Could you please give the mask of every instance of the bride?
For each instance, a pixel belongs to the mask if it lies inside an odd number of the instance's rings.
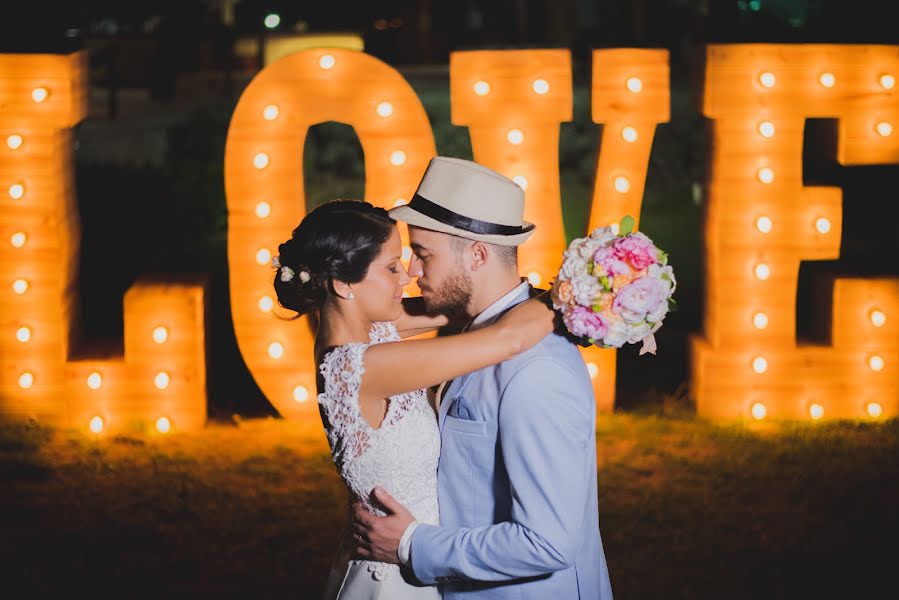
[[[393,343],[447,324],[446,317],[424,315],[417,298],[404,301],[401,295],[410,278],[401,262],[401,243],[398,229],[385,210],[357,200],[334,200],[309,212],[285,243],[279,246],[274,284],[280,306],[301,314],[318,313],[319,322],[314,350],[319,372],[317,383],[320,413],[337,470],[349,491],[350,504],[359,499],[371,514],[385,514],[371,499],[372,488],[380,485],[424,523],[438,524],[437,477],[440,437],[434,412],[427,399],[426,388],[507,359],[533,346],[553,329],[553,312],[537,298],[521,303],[492,325],[468,333]],[[351,559],[346,550],[337,553],[325,597],[346,600],[389,598],[393,600],[422,600],[439,598],[437,587],[420,585],[408,572],[393,564]],[[349,518],[341,549],[353,548]]]

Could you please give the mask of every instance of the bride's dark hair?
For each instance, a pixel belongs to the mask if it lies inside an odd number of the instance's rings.
[[[321,307],[329,293],[333,293],[332,280],[355,284],[365,278],[370,266],[395,227],[386,210],[363,201],[338,199],[327,202],[310,211],[293,231],[290,239],[279,245],[277,259],[282,268],[275,271],[274,286],[279,304],[302,315],[313,312]],[[293,271],[293,276],[281,277],[285,267]]]

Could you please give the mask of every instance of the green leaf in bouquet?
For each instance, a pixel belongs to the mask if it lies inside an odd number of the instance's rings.
[[[664,266],[667,265],[668,261],[668,257],[667,253],[657,248],[657,258],[660,264]]]
[[[607,290],[611,288],[610,281],[608,276],[602,276],[598,278],[598,280],[603,287]]]
[[[587,264],[587,272],[589,275],[593,275],[594,263],[593,261],[589,261]]]
[[[629,215],[625,215],[621,220],[620,224],[619,235],[622,236],[627,235],[633,232],[635,225],[635,219]]]

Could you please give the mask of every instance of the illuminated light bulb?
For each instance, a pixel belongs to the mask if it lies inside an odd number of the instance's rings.
[[[308,389],[305,386],[299,385],[293,389],[293,397],[296,402],[300,403],[304,402],[308,399],[309,395]]]
[[[23,140],[22,135],[14,134],[7,137],[7,144],[10,149],[15,150],[22,146]]]
[[[765,184],[769,184],[773,182],[774,178],[774,173],[772,169],[768,167],[764,167],[758,170],[758,180]]]
[[[763,312],[756,312],[753,317],[753,322],[754,326],[758,329],[764,329],[768,326],[769,320],[767,315]]]
[[[334,56],[330,54],[326,54],[321,56],[319,60],[319,66],[324,70],[329,70],[333,68],[336,64],[336,60]]]
[[[812,403],[809,408],[809,413],[810,417],[814,420],[818,420],[822,418],[824,414],[824,407],[817,403]]]
[[[376,108],[376,111],[378,115],[385,118],[391,116],[393,113],[393,105],[389,102],[384,101],[378,104]]]
[[[767,413],[767,410],[764,404],[756,402],[752,405],[751,409],[751,413],[754,419],[759,420],[764,419]]]
[[[405,152],[401,150],[398,150],[391,153],[390,158],[390,163],[395,166],[402,166],[406,161],[406,156]]]
[[[528,186],[528,180],[523,176],[519,175],[512,178],[513,182],[523,189],[526,190]]]
[[[89,427],[90,431],[96,434],[101,433],[104,427],[104,421],[100,416],[95,416],[89,420]]]
[[[831,228],[831,223],[827,218],[821,217],[816,220],[815,227],[819,233],[824,234],[830,232]]]
[[[759,356],[752,359],[752,368],[756,373],[761,374],[767,371],[768,365],[767,360],[763,357]]]
[[[87,382],[88,387],[95,390],[100,388],[102,384],[102,376],[97,372],[93,372],[88,375]]]
[[[892,89],[895,84],[895,79],[893,75],[887,74],[882,74],[879,79],[880,85],[885,89]]]
[[[891,136],[893,129],[892,125],[888,122],[879,122],[876,126],[876,132],[883,137]]]
[[[165,434],[171,431],[171,424],[170,420],[166,417],[160,417],[155,421],[155,426],[158,432]]]
[[[775,132],[775,127],[773,123],[769,121],[764,121],[758,124],[758,130],[761,135],[766,138],[770,138],[774,136]]]
[[[31,388],[34,382],[34,377],[32,373],[28,372],[23,372],[18,379],[18,383],[21,388],[26,389]]]
[[[15,293],[21,295],[25,293],[28,289],[29,285],[27,281],[23,279],[18,279],[13,282],[12,288]]]
[[[168,338],[168,331],[166,327],[162,326],[158,326],[154,328],[152,333],[152,337],[155,343],[162,344],[166,342]]]
[[[866,405],[866,410],[869,416],[876,418],[880,417],[882,414],[882,407],[879,403],[875,402],[871,402]]]
[[[776,82],[776,79],[773,73],[769,72],[762,72],[759,77],[759,81],[761,85],[767,88],[773,88]]]
[[[587,366],[588,372],[591,379],[595,379],[599,373],[599,369],[597,365],[593,362],[588,362],[586,366]]]
[[[253,158],[253,164],[255,168],[259,169],[263,169],[267,167],[270,161],[269,156],[265,153],[257,153]]]
[[[272,342],[268,347],[268,352],[269,356],[273,359],[279,359],[283,357],[284,353],[284,348],[282,344],[278,342]]]
[[[637,140],[638,136],[636,129],[630,126],[626,126],[622,129],[621,134],[623,139],[631,144]]]
[[[21,184],[14,184],[8,189],[9,196],[15,200],[21,199],[24,194],[24,186]]]
[[[884,313],[879,310],[875,309],[870,312],[870,319],[872,323],[875,327],[882,327],[886,321],[886,317]]]
[[[17,232],[12,235],[10,239],[11,243],[14,247],[19,248],[23,247],[25,243],[27,238],[24,232]]]
[[[407,200],[404,198],[398,198],[394,201],[393,206],[396,207],[403,206],[403,205],[407,204]]]
[[[819,83],[824,87],[828,88],[832,88],[835,84],[835,77],[832,73],[826,72],[819,75]]]
[[[619,176],[614,179],[614,189],[620,193],[627,193],[630,188],[630,182],[625,176]]]
[[[21,327],[16,331],[16,336],[17,340],[23,343],[28,342],[31,338],[31,330],[27,327]]]
[[[759,280],[767,280],[770,276],[770,267],[764,263],[760,263],[755,267],[754,272],[756,276]]]
[[[279,108],[275,105],[269,105],[264,108],[263,113],[263,119],[270,121],[275,120],[279,115]]]
[[[759,231],[763,233],[769,233],[772,229],[773,223],[771,219],[766,216],[760,216],[756,221],[756,226]]]
[[[534,92],[540,95],[543,95],[549,92],[550,88],[549,84],[546,80],[542,79],[536,79],[532,85]]]
[[[884,367],[884,360],[881,356],[877,355],[873,355],[869,357],[868,362],[869,367],[874,371],[877,372],[881,371]]]
[[[170,382],[170,378],[169,374],[163,371],[159,371],[154,377],[154,383],[157,388],[161,390],[166,389]]]
[[[482,96],[487,95],[490,91],[490,85],[485,81],[477,81],[473,87],[475,94]]]
[[[542,277],[538,272],[534,271],[528,273],[527,277],[531,285],[536,286],[540,285],[542,281]]]
[[[257,264],[262,265],[266,265],[270,264],[271,260],[271,254],[269,250],[265,248],[262,248],[257,251],[256,256],[256,260]]]
[[[266,218],[271,214],[271,205],[268,203],[263,201],[258,203],[255,208],[255,213],[257,217],[261,219]]]
[[[49,96],[49,92],[46,88],[42,87],[34,88],[31,95],[34,102],[40,103],[46,100]]]
[[[510,144],[516,145],[520,145],[524,140],[524,136],[522,131],[518,129],[511,129],[507,134],[507,139]]]
[[[402,250],[402,260],[404,261],[408,261],[411,259],[412,255],[412,249],[409,247],[403,247]]]
[[[264,24],[267,28],[272,29],[276,28],[280,24],[281,20],[280,16],[276,13],[272,13],[267,15],[264,19]]]
[[[619,231],[620,231],[620,227],[619,223],[612,223],[610,226],[611,231],[614,235],[618,235]]]
[[[629,77],[626,82],[626,86],[628,90],[634,93],[638,93],[642,91],[643,87],[642,80],[637,77]]]
[[[404,291],[402,294],[403,299],[404,298],[408,298],[410,297],[409,293]]]
[[[273,309],[274,305],[273,299],[269,296],[264,296],[259,299],[258,304],[259,309],[263,312],[269,312]]]

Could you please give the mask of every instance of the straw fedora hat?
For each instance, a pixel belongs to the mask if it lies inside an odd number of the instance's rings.
[[[534,231],[535,225],[523,220],[524,206],[524,190],[511,180],[488,168],[474,162],[462,159],[439,156],[432,158],[411,201],[389,211],[390,218],[414,226],[497,245],[516,246],[524,242]]]

